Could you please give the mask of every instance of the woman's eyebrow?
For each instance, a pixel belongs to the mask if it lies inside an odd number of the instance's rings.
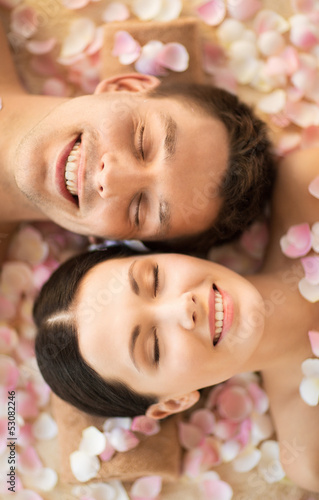
[[[139,373],[140,371],[140,369],[136,361],[135,356],[135,347],[137,339],[140,333],[141,329],[139,325],[135,326],[131,334],[130,344],[129,348],[130,356],[134,365],[138,371]]]
[[[134,294],[139,295],[140,290],[137,282],[134,277],[133,272],[134,267],[137,261],[138,260],[134,260],[132,264],[130,266],[128,272],[128,276],[130,285],[132,290]]]

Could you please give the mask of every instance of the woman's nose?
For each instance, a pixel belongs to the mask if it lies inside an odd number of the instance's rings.
[[[183,328],[187,330],[193,330],[196,324],[196,311],[197,307],[195,295],[190,292],[187,292],[174,299],[167,298],[167,300],[158,303],[158,312],[160,317],[159,320],[164,323],[173,323],[177,324]]]
[[[125,160],[124,155],[108,153],[103,155],[100,165],[96,180],[97,188],[100,195],[103,199],[118,197],[124,197],[130,193],[135,193],[144,188],[147,180],[147,174],[143,169],[136,167],[132,164],[133,160],[129,161]]]

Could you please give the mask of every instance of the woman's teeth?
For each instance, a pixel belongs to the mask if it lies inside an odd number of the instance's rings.
[[[76,142],[68,157],[66,162],[65,173],[65,182],[67,190],[73,195],[78,196],[78,162],[80,154],[80,148],[81,142]]]
[[[213,345],[215,346],[218,342],[220,338],[222,331],[223,327],[224,311],[222,296],[219,291],[215,288],[215,333],[213,341]]]

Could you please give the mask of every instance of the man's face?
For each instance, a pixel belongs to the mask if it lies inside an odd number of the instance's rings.
[[[112,92],[74,98],[64,102],[55,108],[38,123],[24,138],[20,144],[16,155],[15,176],[20,190],[45,214],[60,225],[76,233],[119,239],[161,240],[200,233],[212,225],[218,214],[222,201],[219,195],[219,187],[226,171],[228,158],[228,141],[226,129],[221,122],[201,112],[190,103],[170,98],[157,99],[146,94],[123,92]],[[66,171],[69,178],[67,189],[65,178]]]

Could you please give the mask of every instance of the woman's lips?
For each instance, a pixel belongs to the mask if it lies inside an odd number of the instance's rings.
[[[57,161],[56,168],[56,184],[59,192],[66,200],[70,201],[77,206],[77,204],[73,196],[69,192],[66,187],[65,182],[65,167],[66,161],[78,138],[76,138],[66,146],[61,153]]]
[[[227,333],[231,327],[233,319],[233,312],[234,308],[232,299],[228,293],[217,287],[213,284],[210,291],[209,298],[209,325],[212,343],[213,343],[214,347],[220,343],[225,337]],[[216,321],[218,321],[218,318],[216,318],[216,302],[216,297],[220,297],[221,295],[223,309],[222,330],[219,334],[215,332],[220,328],[216,327]],[[215,287],[218,292],[216,296]],[[213,341],[216,336],[218,340]]]

